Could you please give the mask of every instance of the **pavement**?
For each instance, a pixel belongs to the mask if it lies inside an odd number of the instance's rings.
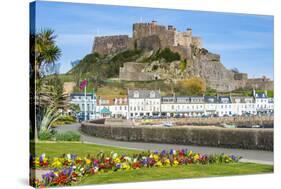
[[[123,141],[119,141],[102,138],[91,136],[81,132],[79,123],[74,124],[61,126],[59,126],[55,129],[59,132],[74,131],[81,133],[81,141],[87,143],[97,144],[107,146],[120,147],[130,149],[145,150],[149,150],[153,151],[156,150],[160,150],[167,149],[165,150],[174,149],[188,149],[199,153],[210,154],[223,153],[229,155],[242,156],[241,162],[248,162],[266,164],[274,165],[274,156],[272,151],[251,150],[239,149],[222,148],[214,147],[201,146],[183,145],[173,144],[155,143],[133,142]]]

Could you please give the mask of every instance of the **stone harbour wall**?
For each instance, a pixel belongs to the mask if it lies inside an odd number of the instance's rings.
[[[248,149],[263,150],[273,151],[273,129],[241,129],[235,128],[235,129],[211,127],[185,126],[177,127],[173,127],[141,126],[122,126],[106,124],[100,124],[83,122],[81,126],[81,130],[86,133],[93,136],[100,137],[117,140],[126,141],[134,141],[158,143],[165,143],[186,145],[209,146],[217,147],[236,148]]]

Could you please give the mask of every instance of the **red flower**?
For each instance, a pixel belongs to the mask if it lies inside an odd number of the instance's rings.
[[[132,168],[134,169],[141,168],[141,166],[139,162],[136,162],[132,164]]]
[[[57,177],[51,182],[55,185],[66,185],[69,181],[68,177],[62,173],[60,173],[58,177]]]

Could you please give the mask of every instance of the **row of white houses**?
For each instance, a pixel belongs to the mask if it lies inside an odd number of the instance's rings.
[[[140,89],[138,90],[128,90],[128,93],[126,97],[118,98],[111,98],[111,99],[100,97],[97,98],[94,93],[82,94],[84,93],[73,93],[70,95],[71,103],[79,105],[81,112],[85,112],[88,117],[87,119],[92,119],[102,117],[121,117],[129,119],[132,118],[138,118],[146,116],[169,116],[167,117],[176,116],[193,117],[207,115],[228,116],[248,114],[255,115],[262,113],[273,113],[274,109],[274,105],[273,98],[268,98],[266,91],[262,93],[256,93],[253,90],[253,96],[249,97],[225,96],[161,96],[159,90],[146,90]]]

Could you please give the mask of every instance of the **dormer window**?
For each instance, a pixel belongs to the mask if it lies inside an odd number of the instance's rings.
[[[139,93],[140,92],[136,91],[134,93],[134,98],[139,98]]]
[[[212,98],[208,98],[208,100],[206,100],[210,103],[214,103],[214,99]]]
[[[150,98],[155,98],[155,92],[153,91],[151,92],[150,93]]]

